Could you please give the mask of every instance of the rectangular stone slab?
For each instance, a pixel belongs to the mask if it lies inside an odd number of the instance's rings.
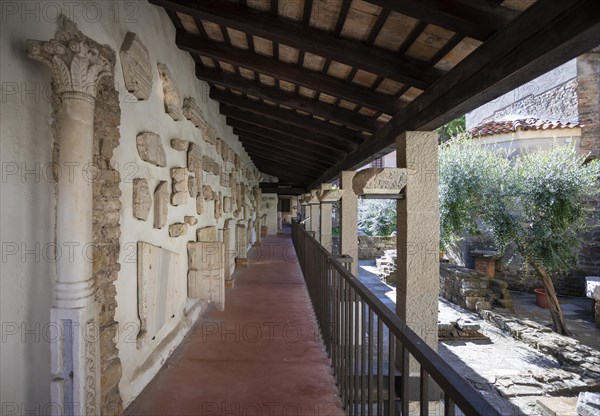
[[[197,241],[200,242],[204,242],[217,241],[217,228],[214,226],[210,226],[208,227],[204,227],[197,230]]]
[[[188,252],[188,297],[214,302],[220,310],[224,310],[224,294],[225,288],[223,255],[224,257],[224,244],[216,241],[210,242],[189,242],[187,246]]]
[[[179,255],[175,253],[145,242],[139,241],[137,245],[137,273],[138,295],[138,310],[140,321],[140,330],[138,338],[145,337],[151,338],[155,336],[172,315],[176,314],[174,302],[175,296],[175,282],[179,268]]]

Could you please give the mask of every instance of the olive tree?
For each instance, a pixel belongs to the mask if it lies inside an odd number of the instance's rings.
[[[396,231],[396,200],[390,199],[359,199],[358,225],[368,236],[389,236],[392,232]]]
[[[490,231],[499,250],[503,251],[508,244],[514,244],[526,263],[534,267],[541,279],[547,292],[554,331],[565,335],[569,335],[550,275],[560,272],[567,272],[575,266],[580,233],[588,228],[589,206],[585,200],[599,194],[600,163],[596,161],[585,164],[585,156],[578,154],[573,146],[562,146],[555,144],[547,150],[523,151],[511,158],[503,151],[482,145],[463,136],[446,144],[440,149],[440,199],[442,244],[446,245],[451,241],[467,233],[475,234],[482,225]]]

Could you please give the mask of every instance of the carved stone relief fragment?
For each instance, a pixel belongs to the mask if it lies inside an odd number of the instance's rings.
[[[184,204],[187,202],[188,195],[189,191],[188,186],[188,172],[187,168],[180,167],[176,168],[170,168],[170,175],[172,179],[172,186],[171,201],[172,205],[176,206]]]
[[[189,146],[189,141],[181,139],[172,139],[170,143],[171,144],[171,148],[178,151],[187,151]]]
[[[164,99],[165,111],[176,121],[184,119],[183,108],[183,102],[181,94],[167,66],[164,64],[159,63],[158,66],[159,74],[162,82]]]
[[[147,220],[152,203],[152,199],[150,193],[147,181],[145,178],[135,178],[133,181],[133,214],[135,218],[145,221]]]
[[[198,106],[195,99],[191,97],[185,97],[183,104],[183,112],[186,118],[192,122],[195,127],[205,129],[207,125],[202,112]]]
[[[125,86],[127,90],[140,100],[147,100],[151,93],[153,82],[152,66],[151,64],[148,50],[138,37],[136,33],[130,32],[125,36],[124,42],[121,47],[120,54],[123,73]]]
[[[184,218],[184,222],[189,225],[192,226],[197,224],[198,222],[198,221],[197,217],[193,216],[185,216]]]
[[[169,194],[168,185],[167,181],[161,181],[158,185],[154,193],[154,228],[159,229],[163,228],[167,222],[167,218],[169,202]]]
[[[150,132],[144,132],[137,135],[136,140],[137,151],[141,159],[156,166],[165,167],[166,165],[166,155],[162,144],[161,137],[157,134]]]
[[[186,234],[187,232],[188,224],[186,223],[174,223],[169,226],[169,236],[172,237],[178,237]]]

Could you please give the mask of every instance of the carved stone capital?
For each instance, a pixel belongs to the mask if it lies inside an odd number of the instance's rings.
[[[88,100],[94,100],[97,94],[97,89],[100,79],[112,75],[112,64],[109,59],[101,55],[99,51],[87,43],[85,38],[77,38],[67,41],[52,39],[48,41],[26,40],[27,57],[44,63],[52,72],[54,81],[58,94],[72,94]]]
[[[326,190],[320,190],[316,193],[321,203],[332,203],[338,201],[342,196],[344,192],[344,190],[340,189],[330,189]]]

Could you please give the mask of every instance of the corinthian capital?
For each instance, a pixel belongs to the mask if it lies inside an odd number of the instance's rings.
[[[53,74],[53,80],[60,95],[67,93],[80,93],[95,99],[97,92],[98,83],[101,78],[112,75],[111,62],[99,53],[98,49],[89,46],[84,38],[78,38],[67,41],[52,39],[48,41],[26,40],[27,56],[43,63],[50,68]]]

